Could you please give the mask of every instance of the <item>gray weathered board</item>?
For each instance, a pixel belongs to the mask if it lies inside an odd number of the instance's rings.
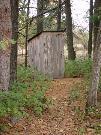
[[[50,76],[52,78],[60,78],[64,77],[64,43],[65,45],[64,40],[64,33],[62,32],[43,32],[38,35],[30,39],[28,43],[28,62],[30,66],[34,66],[35,67],[40,71],[45,74]]]

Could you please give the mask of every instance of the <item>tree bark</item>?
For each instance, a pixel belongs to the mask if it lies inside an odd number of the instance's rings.
[[[93,20],[92,22],[91,17],[93,17],[93,0],[90,0],[90,5],[89,16],[90,14],[89,21],[89,34],[88,47],[88,57],[91,58],[92,52],[92,40],[93,26]]]
[[[10,88],[11,86],[14,82],[15,81],[17,80],[17,46],[18,32],[18,8],[19,0],[10,0],[11,10],[11,15],[12,29],[12,41],[13,39],[15,43],[12,43],[11,46],[10,61]]]
[[[101,63],[101,21],[100,24],[98,31],[97,37],[97,41],[94,53],[93,60],[92,75],[91,85],[90,88],[88,98],[88,104],[87,102],[88,106],[96,106],[97,104],[97,92],[99,84],[100,71]]]
[[[0,0],[0,41],[8,40],[7,41],[8,43],[11,38],[12,32],[11,17],[11,11],[10,4],[10,0]],[[10,44],[9,42],[5,49],[1,48],[1,43],[0,46],[0,90],[8,90],[9,85],[10,73]]]
[[[76,56],[73,45],[73,33],[72,22],[71,9],[71,5],[70,0],[66,0],[65,2],[65,6],[66,20],[66,30],[67,40],[68,54],[68,59],[71,60],[75,60]]]
[[[29,8],[30,0],[28,0],[27,15],[26,24],[26,32],[24,33],[26,33],[25,46],[25,67],[27,67],[27,51],[28,39],[28,29],[29,23],[28,25],[29,21]]]
[[[42,13],[42,15],[38,16],[37,18],[37,33],[41,33],[43,31],[43,4],[43,0],[37,0],[37,15],[40,15],[38,14]]]
[[[95,20],[94,21],[94,49],[92,50],[95,50],[97,38],[97,35],[100,22],[98,19],[97,19]],[[99,14],[99,8],[101,5],[101,4],[100,0],[95,0],[94,7],[94,15],[96,19],[98,16]]]
[[[57,31],[60,31],[61,29],[61,9],[62,5],[61,4],[61,0],[58,0],[58,8],[57,21]]]

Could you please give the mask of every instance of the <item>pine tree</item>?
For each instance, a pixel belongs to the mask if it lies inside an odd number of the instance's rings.
[[[93,0],[90,0],[90,5],[89,16],[90,14],[89,21],[89,34],[88,47],[88,54],[89,58],[91,58],[92,50],[92,42],[93,34],[92,36],[93,32],[93,22],[91,18],[93,17]]]
[[[69,60],[73,60],[77,57],[76,56],[73,45],[73,30],[72,26],[73,28],[72,23],[72,17],[71,13],[72,15],[71,10],[71,5],[70,0],[66,0],[65,2],[65,6],[66,20],[66,30],[67,40],[68,54],[68,58]]]
[[[11,87],[13,83],[15,83],[13,82],[17,80],[17,47],[18,33],[18,12],[19,14],[18,10],[19,0],[10,0],[11,11],[11,15],[12,29],[12,39],[14,42],[15,43],[11,44],[11,48],[10,59],[10,85]]]

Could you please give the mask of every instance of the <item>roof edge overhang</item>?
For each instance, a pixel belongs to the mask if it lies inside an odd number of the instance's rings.
[[[33,39],[37,37],[43,33],[59,33],[63,32],[61,33],[65,32],[65,30],[61,30],[61,31],[43,31],[33,36],[29,39],[28,38],[28,42],[29,42]]]

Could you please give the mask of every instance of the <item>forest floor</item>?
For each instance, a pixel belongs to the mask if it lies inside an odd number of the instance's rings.
[[[15,125],[11,125],[11,127],[7,133],[2,133],[2,135],[96,135],[98,134],[94,133],[94,129],[87,127],[87,123],[89,126],[89,121],[83,120],[86,119],[84,113],[85,115],[84,109],[85,111],[85,98],[86,97],[82,96],[85,92],[82,90],[83,86],[83,79],[79,78],[65,78],[63,79],[57,79],[53,81],[52,81],[51,85],[49,89],[46,93],[47,97],[52,98],[52,104],[49,109],[44,112],[44,113],[40,118],[35,116],[33,113],[31,113],[29,118],[24,118],[18,121]],[[82,85],[79,87],[81,87],[80,91],[79,91],[81,95],[78,95],[75,91],[73,95],[72,91],[72,87],[77,86],[78,88],[78,85]],[[92,121],[92,120],[93,119],[89,120]],[[78,96],[78,100],[77,98]]]

